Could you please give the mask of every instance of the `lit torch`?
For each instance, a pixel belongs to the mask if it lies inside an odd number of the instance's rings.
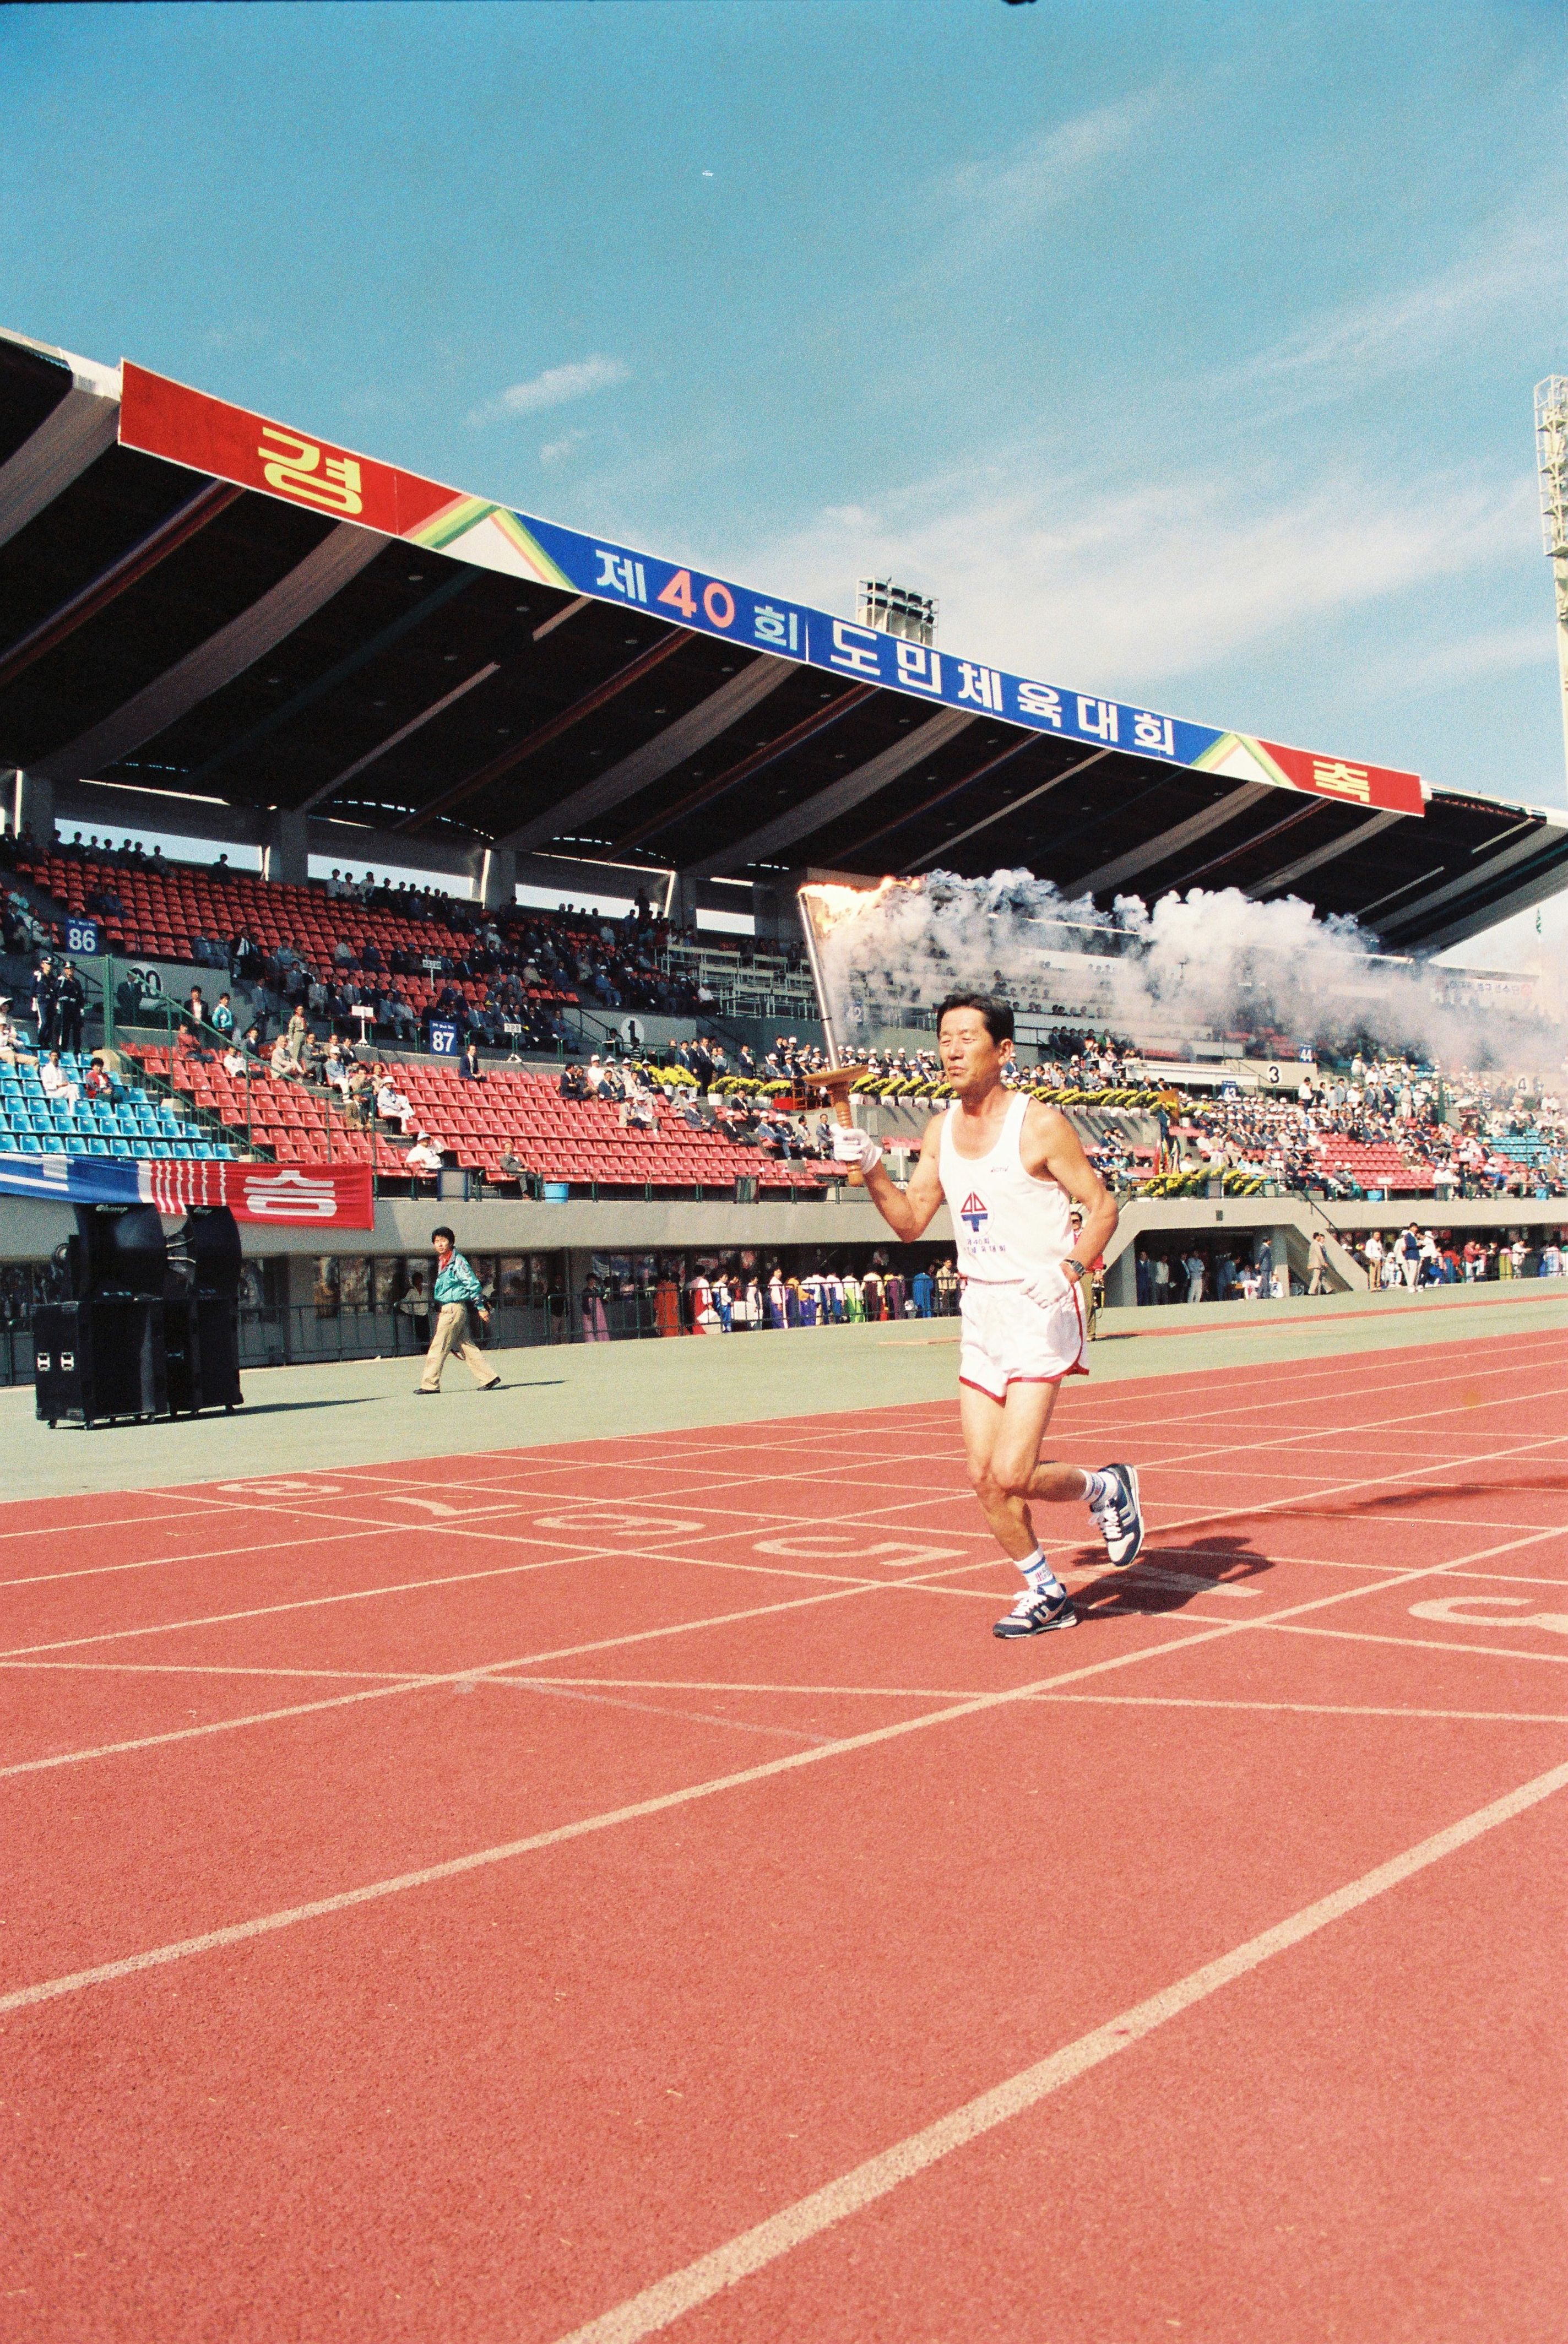
[[[907,884],[890,877],[874,884],[859,885],[810,882],[798,888],[797,899],[808,964],[817,1001],[828,1064],[827,1071],[808,1077],[812,1086],[828,1093],[837,1124],[849,1127],[855,1119],[847,1094],[857,1076],[855,1067],[843,1064],[822,962],[822,947],[828,935],[846,920],[857,919],[882,902],[892,888]],[[856,1167],[847,1173],[848,1185],[864,1186],[863,1176]]]

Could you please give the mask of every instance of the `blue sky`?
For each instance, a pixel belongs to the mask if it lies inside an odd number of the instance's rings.
[[[1284,739],[1419,768],[1437,783],[1564,803],[1549,568],[1540,551],[1530,409],[1533,382],[1567,366],[1562,5],[1134,5],[1132,0],[515,0],[509,5],[6,9],[0,15],[7,136],[0,321],[107,360],[125,355],[470,489],[846,611],[858,571],[885,568],[941,595],[943,641],[1012,666]]]

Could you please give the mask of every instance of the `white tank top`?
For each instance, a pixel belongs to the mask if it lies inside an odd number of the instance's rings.
[[[1021,1136],[1028,1102],[1027,1094],[1014,1096],[992,1154],[976,1161],[961,1156],[952,1143],[953,1108],[944,1115],[939,1149],[939,1175],[955,1228],[958,1270],[965,1278],[985,1284],[1017,1284],[1025,1271],[1059,1263],[1074,1252],[1069,1196],[1052,1177],[1036,1177],[1025,1168],[1021,1157]]]

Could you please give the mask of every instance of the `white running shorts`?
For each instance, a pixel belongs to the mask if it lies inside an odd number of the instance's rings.
[[[967,1281],[962,1291],[959,1380],[1001,1402],[1014,1382],[1057,1383],[1067,1375],[1089,1373],[1086,1359],[1087,1333],[1081,1293],[1076,1281],[1056,1304],[1045,1308],[1027,1298],[1018,1285]]]

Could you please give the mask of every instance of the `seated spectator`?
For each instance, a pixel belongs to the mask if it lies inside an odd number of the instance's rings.
[[[233,1079],[244,1078],[251,1070],[253,1062],[243,1046],[232,1041],[222,1060],[224,1071]]]
[[[287,1035],[279,1033],[272,1046],[269,1058],[269,1069],[273,1080],[298,1079],[299,1068],[297,1061],[290,1054]]]
[[[351,1069],[351,1063],[339,1040],[335,1036],[329,1044],[319,1069],[321,1078],[324,1084],[346,1094]]]
[[[27,1048],[25,1038],[8,1015],[9,1000],[0,999],[0,1063],[14,1066],[36,1066],[36,1056]]]
[[[406,1131],[413,1117],[413,1109],[408,1098],[398,1087],[389,1071],[376,1094],[376,1112],[383,1121],[397,1124],[400,1129]]]
[[[508,1179],[522,1182],[529,1177],[527,1168],[517,1157],[510,1144],[503,1151],[499,1160],[499,1169],[501,1175]]]
[[[442,1167],[443,1157],[441,1148],[422,1130],[418,1133],[415,1143],[406,1153],[404,1162],[409,1171],[416,1177],[416,1192],[420,1181],[429,1177],[433,1183]]]
[[[470,1036],[460,1058],[459,1072],[463,1080],[481,1081],[485,1079],[478,1043]]]
[[[40,1082],[46,1096],[52,1101],[74,1106],[80,1096],[78,1086],[65,1070],[58,1049],[50,1049],[40,1069]]]
[[[86,1097],[93,1100],[106,1100],[116,1096],[117,1086],[97,1053],[94,1053],[83,1086]]]
[[[657,1130],[657,1120],[652,1099],[648,1094],[639,1092],[622,1105],[620,1113],[620,1121],[623,1127],[650,1131]]]
[[[348,1111],[363,1127],[369,1127],[372,1120],[376,1090],[375,1080],[368,1069],[361,1065],[355,1065],[349,1073],[345,1090],[345,1101]]]
[[[605,1072],[598,1054],[594,1053],[591,1056],[588,1066],[583,1074],[587,1095],[598,1095],[605,1079]]]
[[[585,1100],[590,1095],[585,1072],[580,1064],[568,1065],[562,1075],[560,1084],[560,1095],[564,1098],[574,1100]]]

